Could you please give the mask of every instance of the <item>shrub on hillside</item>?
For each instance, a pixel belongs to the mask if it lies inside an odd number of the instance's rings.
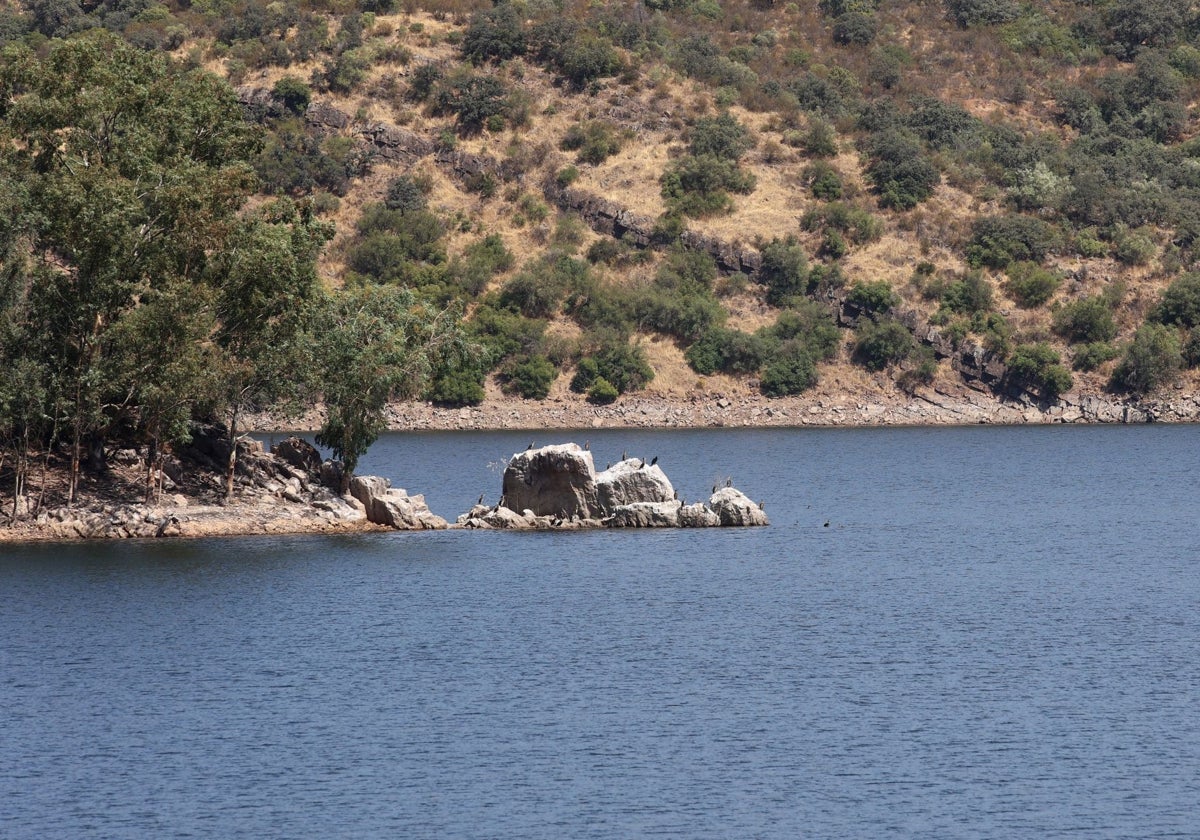
[[[506,391],[517,394],[525,399],[544,400],[548,395],[558,372],[554,365],[543,355],[533,355],[524,358],[512,360],[504,369],[500,379]]]
[[[1073,383],[1070,373],[1060,362],[1060,357],[1047,343],[1041,342],[1032,344],[1021,344],[1016,347],[1008,361],[1008,374],[1023,385],[1034,388],[1047,401],[1055,401],[1063,393],[1070,389]]]
[[[695,156],[710,156],[728,161],[738,161],[754,144],[748,130],[731,113],[725,112],[716,117],[699,119],[691,132],[690,153]]]
[[[877,322],[868,319],[861,322],[857,330],[857,339],[854,352],[854,359],[868,369],[874,371],[880,371],[907,358],[916,346],[915,339],[904,325],[893,319],[883,319]]]
[[[941,180],[938,170],[922,151],[919,143],[911,136],[896,130],[888,130],[873,136],[867,144],[868,161],[866,172],[879,196],[880,206],[903,210],[910,209],[929,198]]]
[[[1062,280],[1061,276],[1055,272],[1041,267],[1034,262],[1017,262],[1009,265],[1007,272],[1008,276],[1005,288],[1012,299],[1022,308],[1034,308],[1047,302],[1061,286]]]
[[[764,370],[760,380],[760,388],[766,396],[776,397],[801,393],[814,387],[819,379],[814,360],[802,341],[794,340],[785,343],[776,351]]]
[[[767,302],[776,306],[781,306],[791,299],[802,296],[807,292],[809,279],[807,260],[803,248],[793,240],[781,240],[775,239],[761,249],[761,266],[757,281],[767,288]]]
[[[1002,269],[1013,262],[1028,261],[1039,263],[1060,244],[1057,233],[1051,225],[1035,217],[1019,214],[1008,214],[1000,216],[986,217],[974,221],[972,237],[966,251],[968,263],[973,267],[985,266]]]
[[[990,284],[980,271],[971,271],[966,273],[958,280],[949,283],[942,287],[939,296],[942,311],[970,315],[991,310],[993,303],[993,292]],[[930,284],[929,290],[932,294],[935,290],[934,284]]]
[[[1112,344],[1105,342],[1095,342],[1077,345],[1073,349],[1072,368],[1081,371],[1092,371],[1120,355],[1120,351]]]
[[[1109,302],[1101,294],[1079,300],[1066,305],[1056,312],[1053,318],[1053,328],[1055,333],[1074,343],[1089,343],[1110,341],[1117,336],[1117,328]]]
[[[567,130],[560,143],[562,150],[577,151],[577,160],[582,163],[595,164],[603,163],[608,157],[619,152],[621,147],[621,138],[615,126],[605,121],[595,120],[580,124],[575,124]]]
[[[899,296],[886,280],[859,282],[853,286],[847,296],[847,302],[859,307],[869,313],[881,313],[885,312],[898,304],[900,300]]]
[[[1182,350],[1178,332],[1175,328],[1161,324],[1148,323],[1140,327],[1113,374],[1112,385],[1119,389],[1142,395],[1149,393],[1170,382],[1176,377],[1183,363]]]
[[[1161,324],[1175,324],[1191,328],[1200,325],[1200,273],[1188,273],[1173,281],[1163,293],[1160,301],[1150,314],[1151,319]]]
[[[425,398],[439,406],[454,407],[472,406],[481,404],[486,396],[482,381],[482,374],[472,369],[461,368],[433,375]]]
[[[384,204],[387,209],[402,212],[427,209],[427,201],[424,189],[415,179],[407,175],[402,175],[391,180],[387,187]]]

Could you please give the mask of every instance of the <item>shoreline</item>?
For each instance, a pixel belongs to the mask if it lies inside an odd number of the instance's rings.
[[[964,387],[924,389],[918,394],[810,395],[769,399],[753,393],[715,393],[684,397],[644,394],[628,396],[609,406],[595,406],[574,395],[555,396],[543,401],[491,397],[475,407],[445,408],[425,402],[394,403],[385,410],[387,431],[522,431],[616,429],[908,427],[988,425],[1117,424],[1160,422],[1200,423],[1200,394],[1180,393],[1169,399],[1130,401],[1104,396],[1066,397],[1052,405],[1040,405],[1029,398],[1005,399]],[[266,414],[248,418],[247,429],[260,433],[319,428],[322,417],[321,409],[314,409],[290,421]]]

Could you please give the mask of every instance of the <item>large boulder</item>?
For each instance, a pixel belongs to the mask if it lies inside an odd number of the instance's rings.
[[[444,529],[449,525],[445,520],[431,512],[422,495],[409,496],[405,490],[392,488],[388,479],[375,476],[355,476],[350,483],[350,494],[363,504],[369,522],[403,530]]]
[[[709,506],[718,518],[721,526],[756,526],[769,524],[767,517],[762,509],[741,491],[731,487],[717,489],[709,501]]]
[[[718,515],[700,502],[689,505],[682,506],[679,511],[679,526],[684,527],[714,527],[722,524]]]
[[[681,503],[674,500],[657,502],[636,502],[631,504],[617,506],[602,523],[610,527],[679,527]]]
[[[652,503],[673,501],[676,497],[676,492],[664,472],[656,465],[650,465],[639,459],[627,459],[619,462],[595,477],[596,493],[600,508],[606,515],[611,515],[617,507],[641,503]]]
[[[308,442],[296,436],[290,436],[272,446],[270,453],[288,464],[309,474],[314,475],[318,474],[321,467],[322,459],[318,450]]]
[[[553,516],[568,519],[574,516],[588,518],[596,508],[596,476],[591,453],[572,443],[527,450],[513,455],[504,473],[502,490],[504,507],[517,511],[531,510],[536,516]]]

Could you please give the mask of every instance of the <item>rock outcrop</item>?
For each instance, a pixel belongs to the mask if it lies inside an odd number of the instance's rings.
[[[725,487],[717,490],[710,498],[709,505],[722,526],[748,526],[767,525],[768,521],[765,513],[761,507],[752,501],[740,491],[731,487]]]
[[[588,518],[597,507],[597,479],[591,453],[572,443],[527,450],[513,455],[504,474],[502,489],[504,506],[515,511],[531,510],[535,516],[549,515],[564,518],[579,517]]]
[[[571,442],[513,454],[504,475],[501,502],[491,507],[479,503],[456,520],[460,527],[533,530],[590,528],[707,527],[722,525],[768,525],[764,512],[736,489],[724,488],[713,496],[715,503],[711,509],[700,503],[684,506],[667,476],[658,465],[635,458],[625,458],[599,474],[595,474],[592,453]]]
[[[392,488],[389,479],[376,476],[356,476],[350,480],[350,495],[363,505],[367,520],[372,523],[401,530],[436,530],[448,528],[448,524],[445,519],[432,513],[421,494],[410,496],[405,490]]]

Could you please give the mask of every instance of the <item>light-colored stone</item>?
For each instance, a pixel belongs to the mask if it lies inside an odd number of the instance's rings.
[[[531,510],[535,516],[547,515],[568,518],[575,516],[588,517],[596,507],[596,477],[592,454],[573,443],[540,447],[517,453],[511,457],[504,474],[502,489],[505,507],[514,510]]]
[[[756,526],[769,524],[766,514],[761,508],[742,492],[733,487],[725,487],[717,490],[710,498],[709,505],[718,518],[721,526]]]
[[[365,506],[367,521],[401,530],[445,529],[449,525],[444,519],[431,512],[422,495],[409,496],[405,490],[391,487],[387,479],[376,476],[355,476],[350,483],[350,494]]]
[[[600,510],[606,515],[610,515],[617,507],[642,502],[665,502],[674,500],[676,493],[671,483],[659,466],[647,464],[639,458],[622,460],[595,477],[596,494]]]
[[[602,521],[607,527],[629,527],[633,528],[650,527],[679,527],[681,503],[675,500],[658,502],[639,502],[615,507],[610,516]]]
[[[684,527],[712,527],[721,525],[719,516],[702,503],[696,503],[683,506],[679,509],[679,526]]]

